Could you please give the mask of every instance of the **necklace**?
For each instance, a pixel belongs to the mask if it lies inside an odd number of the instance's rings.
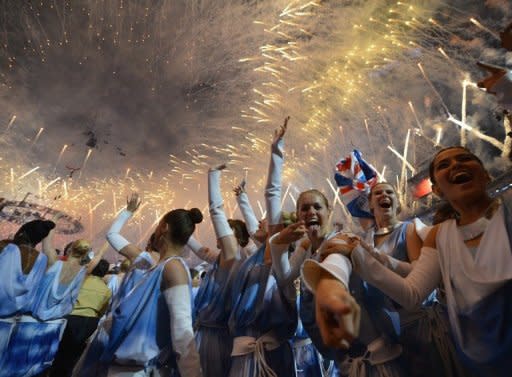
[[[482,217],[472,223],[465,225],[457,225],[457,227],[462,236],[464,242],[467,241],[472,240],[482,235],[485,231],[490,220],[489,219],[494,213],[500,204],[499,200],[494,199],[489,205],[485,211]]]
[[[484,233],[487,227],[489,220],[485,216],[480,218],[474,222],[470,224],[456,226],[461,234],[464,241],[472,240],[478,237]]]
[[[375,227],[374,237],[375,236],[382,236],[390,234],[392,232],[402,224],[401,222],[398,222],[394,224],[394,225],[386,227],[377,228]]]

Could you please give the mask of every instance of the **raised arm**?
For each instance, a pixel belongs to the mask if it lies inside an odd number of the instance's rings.
[[[87,266],[87,274],[91,274],[94,269],[98,264],[101,259],[102,259],[108,248],[108,244],[106,242],[100,249],[97,253],[96,251],[94,258],[91,261]]]
[[[122,228],[140,206],[141,202],[137,193],[133,193],[127,200],[127,205],[126,209],[122,210],[114,221],[106,236],[107,240],[114,250],[115,250],[127,258],[132,262],[143,251],[135,245],[131,243],[122,236],[121,236],[120,232]]]
[[[267,216],[269,236],[271,236],[281,229],[281,196],[282,174],[284,159],[283,151],[284,149],[284,135],[287,129],[287,124],[290,118],[288,117],[284,119],[284,123],[279,129],[275,131],[273,141],[271,147],[271,156],[269,166],[267,181],[265,189],[265,196]]]
[[[244,179],[239,186],[235,187],[233,191],[235,192],[237,202],[245,222],[248,232],[252,239],[258,247],[262,244],[258,240],[254,238],[254,235],[258,229],[258,221],[255,215],[252,207],[249,201],[247,194],[245,190],[245,185],[246,183]]]
[[[223,202],[220,185],[221,170],[225,169],[226,165],[224,164],[212,169],[210,169],[208,173],[208,182],[209,208],[211,219],[217,239],[220,243],[221,253],[219,264],[222,266],[238,257],[239,253],[239,249],[237,241],[232,230],[229,225],[224,211]]]
[[[195,237],[191,236],[188,241],[187,245],[194,253],[198,257],[202,260],[207,262],[213,265],[217,260],[219,256],[220,252],[216,250],[212,250],[209,248],[202,245]]]
[[[48,266],[52,266],[58,259],[58,257],[54,244],[53,240],[55,228],[54,227],[42,241],[42,249],[43,253],[47,256],[48,260]]]
[[[190,291],[190,281],[188,273],[183,265],[179,260],[175,259],[170,261],[165,265],[164,272],[164,289],[163,293],[170,315],[170,325],[173,350],[177,355],[177,365],[181,376],[202,377],[199,355],[197,351],[192,324],[192,303]]]

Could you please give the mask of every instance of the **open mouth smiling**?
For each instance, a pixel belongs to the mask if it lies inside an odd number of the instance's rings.
[[[387,198],[384,198],[380,200],[379,203],[378,203],[381,208],[388,209],[392,207],[392,203],[391,199]]]
[[[469,182],[473,179],[473,177],[469,172],[465,171],[459,171],[457,172],[456,172],[450,176],[450,183],[455,184],[463,184]]]

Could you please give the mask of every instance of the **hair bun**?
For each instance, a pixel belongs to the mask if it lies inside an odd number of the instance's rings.
[[[201,223],[203,219],[203,216],[201,212],[198,208],[193,208],[188,211],[188,213],[190,218],[193,222],[195,224]]]

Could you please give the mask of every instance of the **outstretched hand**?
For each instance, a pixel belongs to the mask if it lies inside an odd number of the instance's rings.
[[[290,116],[287,116],[284,120],[284,122],[282,126],[274,131],[273,145],[274,145],[280,140],[283,138],[286,132],[287,128],[287,124],[290,118]]]
[[[245,188],[246,182],[244,178],[239,185],[233,188],[233,192],[234,191],[236,196],[238,197],[239,196],[243,193],[245,192]]]
[[[132,193],[128,199],[127,197],[127,210],[133,213],[138,209],[141,203],[141,199],[139,197],[138,193]]]
[[[350,258],[352,252],[362,241],[357,236],[344,233],[342,233],[324,242],[322,246],[319,250],[320,256],[320,260],[323,261],[328,255],[333,254],[341,254],[349,258]]]
[[[324,344],[330,347],[348,349],[350,344],[359,334],[360,318],[360,308],[356,301],[339,281],[331,277],[324,277],[319,280],[316,288],[315,301],[316,321]]]

